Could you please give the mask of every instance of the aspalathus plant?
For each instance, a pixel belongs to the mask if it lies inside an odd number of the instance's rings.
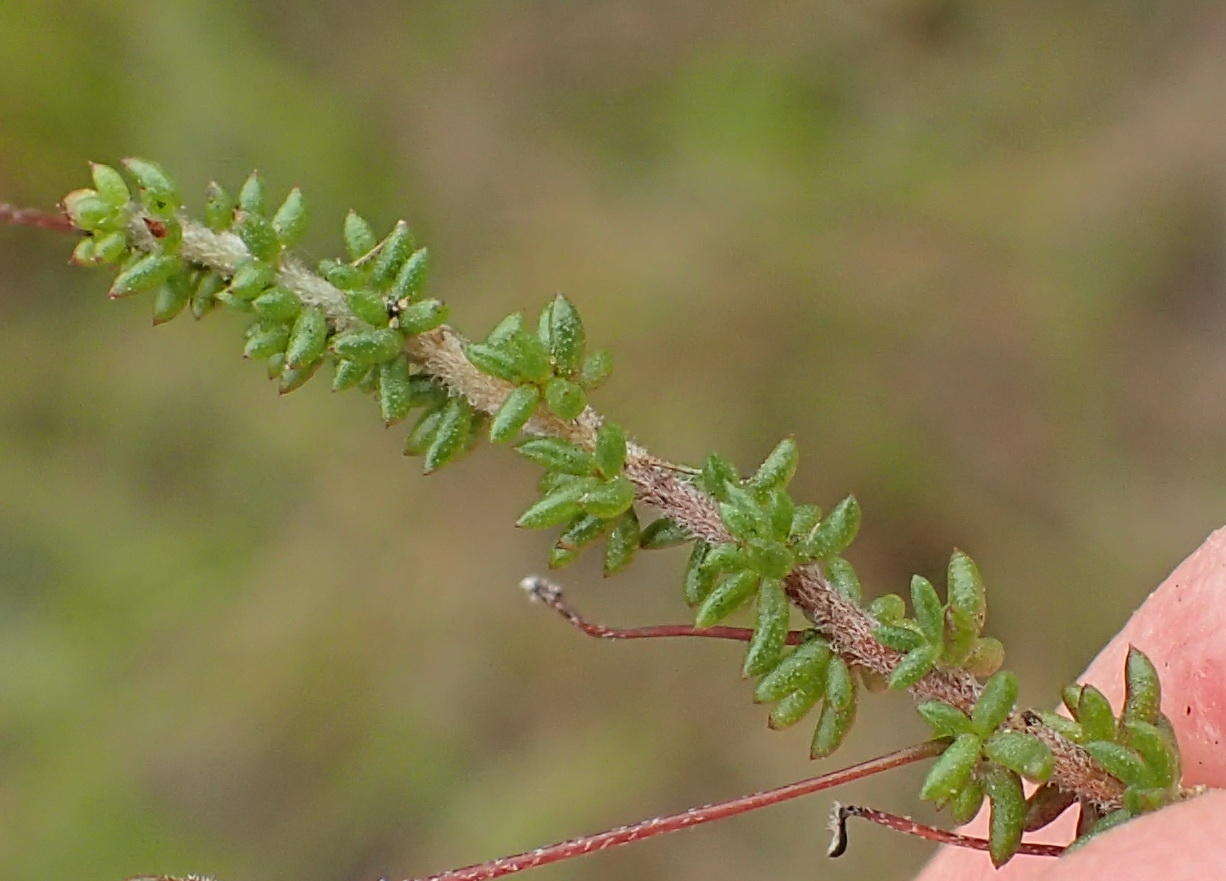
[[[1080,814],[1074,847],[1110,827],[1184,797],[1177,744],[1170,723],[1161,713],[1159,676],[1145,655],[1133,648],[1125,661],[1126,699],[1118,718],[1103,694],[1091,685],[1069,685],[1062,695],[1067,715],[1018,708],[1015,674],[1001,669],[1005,648],[984,631],[987,609],[985,583],[973,559],[958,549],[951,553],[943,592],[919,574],[909,584],[910,605],[896,592],[867,599],[847,553],[860,528],[861,508],[853,495],[825,510],[793,499],[787,488],[799,464],[796,440],[784,438],[749,476],[714,452],[698,468],[672,464],[649,453],[587,403],[611,371],[611,356],[590,346],[576,305],[560,295],[547,302],[533,322],[517,311],[503,319],[480,341],[470,341],[446,324],[449,307],[426,293],[429,256],[403,220],[381,237],[355,212],[343,220],[344,256],[309,267],[291,250],[304,232],[307,208],[298,188],[276,203],[254,172],[234,196],[216,182],[207,189],[202,223],[184,212],[175,184],[155,162],[126,159],[127,177],[108,165],[92,165],[93,187],[68,194],[61,216],[0,206],[0,221],[81,233],[72,256],[74,264],[117,267],[110,298],[149,294],[155,325],[188,311],[198,319],[221,307],[244,318],[244,356],[263,361],[282,394],[296,390],[328,364],[334,391],[355,388],[375,399],[386,425],[414,418],[403,447],[431,473],[470,452],[486,434],[542,467],[538,498],[525,507],[517,526],[560,530],[548,555],[551,568],[567,566],[588,546],[602,540],[606,576],[626,568],[638,551],[689,545],[680,587],[695,624],[616,629],[588,623],[566,605],[557,586],[542,578],[525,579],[523,587],[587,633],[600,638],[707,637],[746,641],[743,673],[754,680],[753,700],[770,706],[769,727],[784,728],[815,717],[811,756],[822,759],[839,749],[853,725],[861,690],[908,692],[934,739],[867,762],[776,789],[432,876],[434,880],[487,879],[746,811],[913,762],[933,760],[919,795],[964,824],[990,803],[990,837],[978,840],[865,807],[835,805],[831,856],[846,847],[846,819],[859,817],[933,840],[986,850],[997,867],[1019,852],[1058,856],[1062,847],[1024,843],[1021,838],[1077,804]],[[722,622],[741,609],[752,609],[752,628],[724,626]],[[661,516],[643,526],[639,513],[647,508]],[[1039,784],[1027,798],[1022,780]],[[797,611],[806,626],[791,628]]]

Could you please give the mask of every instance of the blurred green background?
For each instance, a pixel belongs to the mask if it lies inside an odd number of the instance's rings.
[[[340,218],[354,206],[386,226],[403,213],[422,233],[436,258],[433,286],[469,333],[484,333],[504,312],[568,291],[619,366],[596,402],[662,455],[693,461],[714,447],[749,469],[788,431],[804,450],[797,494],[827,505],[854,489],[867,515],[853,558],[872,590],[900,589],[911,572],[939,575],[952,544],[972,552],[989,578],[994,620],[1030,702],[1048,703],[1168,570],[1225,519],[1226,121],[1226,15],[1218,2],[873,0],[866,2],[315,2],[4,0],[0,11],[0,197],[43,207],[87,180],[86,159],[159,158],[193,194],[214,176],[233,186],[255,165],[278,187],[304,186],[316,220],[306,248],[315,258],[338,251]],[[208,872],[228,881],[351,881],[422,874],[809,775],[806,730],[769,734],[729,644],[590,642],[523,600],[514,583],[542,566],[548,539],[510,526],[530,496],[535,470],[504,450],[486,450],[436,477],[422,478],[367,401],[313,384],[284,400],[240,354],[239,321],[224,315],[148,329],[148,302],[105,302],[106,276],[65,267],[70,242],[46,232],[0,228],[0,876],[10,879],[117,879],[140,872]],[[549,879],[907,878],[929,847],[866,827],[842,862],[822,858],[827,797],[815,798],[534,873]],[[593,557],[564,575],[574,601],[606,623],[681,621],[680,550],[645,555],[623,577],[602,584]],[[867,698],[852,743],[825,767],[867,757],[923,735],[904,699]],[[910,812],[918,773],[906,771],[839,796]]]

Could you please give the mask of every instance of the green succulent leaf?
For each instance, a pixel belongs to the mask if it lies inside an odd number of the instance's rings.
[[[842,553],[854,540],[858,532],[861,518],[860,506],[853,494],[840,501],[822,521],[807,536],[802,546],[805,553],[811,558],[824,560]]]
[[[833,655],[828,642],[820,638],[813,638],[799,645],[759,681],[755,689],[754,700],[760,703],[778,701],[793,692],[804,689],[812,691],[816,687],[819,698],[825,692],[826,667]]]
[[[540,401],[540,391],[535,385],[528,384],[517,387],[509,394],[491,422],[490,431],[490,440],[497,442],[506,442],[514,439],[536,411]]]
[[[763,462],[750,480],[751,485],[760,490],[780,489],[786,486],[794,476],[798,463],[798,448],[794,438],[789,436],[780,441]]]
[[[596,464],[591,454],[575,444],[560,438],[550,437],[534,437],[526,440],[517,445],[516,450],[526,458],[548,469],[581,476],[593,474]]]
[[[631,507],[619,516],[609,535],[603,566],[603,574],[608,577],[623,569],[629,564],[638,548],[640,531],[638,517]]]
[[[970,719],[964,712],[948,703],[938,700],[931,700],[920,703],[916,709],[932,729],[935,737],[954,737],[972,732]]]
[[[691,536],[688,530],[669,517],[662,517],[653,521],[643,530],[640,540],[640,548],[645,549],[662,549],[678,545],[690,540]]]
[[[755,570],[745,569],[727,576],[708,594],[699,607],[696,616],[696,627],[709,627],[717,624],[746,602],[753,594],[761,577]]]
[[[1037,782],[1045,782],[1050,776],[1054,767],[1054,758],[1048,746],[1033,735],[1015,731],[998,731],[984,744],[984,751],[988,758],[1028,779]]]
[[[969,782],[980,756],[981,740],[972,733],[962,733],[938,756],[928,773],[921,788],[921,798],[939,804],[943,804],[954,798]]]
[[[781,579],[768,577],[761,580],[758,588],[756,604],[756,625],[752,639],[749,643],[743,669],[744,676],[760,676],[775,667],[782,655],[788,631],[790,607]]]
[[[1016,853],[1021,841],[1027,809],[1020,779],[1017,774],[998,766],[989,766],[984,773],[984,782],[991,804],[991,813],[989,823],[989,853],[994,866],[998,868],[1003,865]]]
[[[971,718],[973,730],[982,738],[986,738],[992,734],[1010,714],[1016,701],[1018,692],[1018,681],[1016,675],[1008,671],[1000,671],[988,679],[978,700],[972,710]]]

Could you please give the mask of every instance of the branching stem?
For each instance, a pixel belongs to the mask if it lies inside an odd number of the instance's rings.
[[[680,813],[649,819],[596,834],[568,840],[526,852],[436,874],[413,881],[485,881],[533,868],[755,810],[867,777],[941,754],[948,742],[943,740],[934,740],[908,747],[837,771],[726,801],[689,809]]]
[[[919,823],[909,818],[862,806],[841,804],[836,802],[832,809],[830,827],[833,835],[827,856],[840,857],[846,850],[848,839],[845,823],[849,817],[858,817],[886,827],[898,832],[915,836],[937,843],[984,851],[989,850],[989,842],[982,838],[967,836]],[[1059,856],[1065,851],[1065,846],[1036,843],[1021,843],[1015,852],[1020,854],[1055,857]]]
[[[529,576],[521,581],[520,585],[532,599],[543,603],[555,611],[565,620],[584,633],[594,638],[622,640],[677,637],[700,637],[749,642],[754,633],[753,629],[723,626],[701,628],[690,625],[657,625],[632,628],[613,628],[590,622],[577,613],[564,599],[562,588],[554,583],[538,576]],[[805,631],[793,631],[787,633],[786,642],[790,645],[799,644],[805,638]]]

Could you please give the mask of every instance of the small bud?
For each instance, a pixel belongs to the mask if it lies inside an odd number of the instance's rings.
[[[288,367],[295,369],[306,367],[320,359],[325,349],[328,330],[325,316],[318,306],[308,306],[301,310],[294,321],[286,350],[286,362]]]

